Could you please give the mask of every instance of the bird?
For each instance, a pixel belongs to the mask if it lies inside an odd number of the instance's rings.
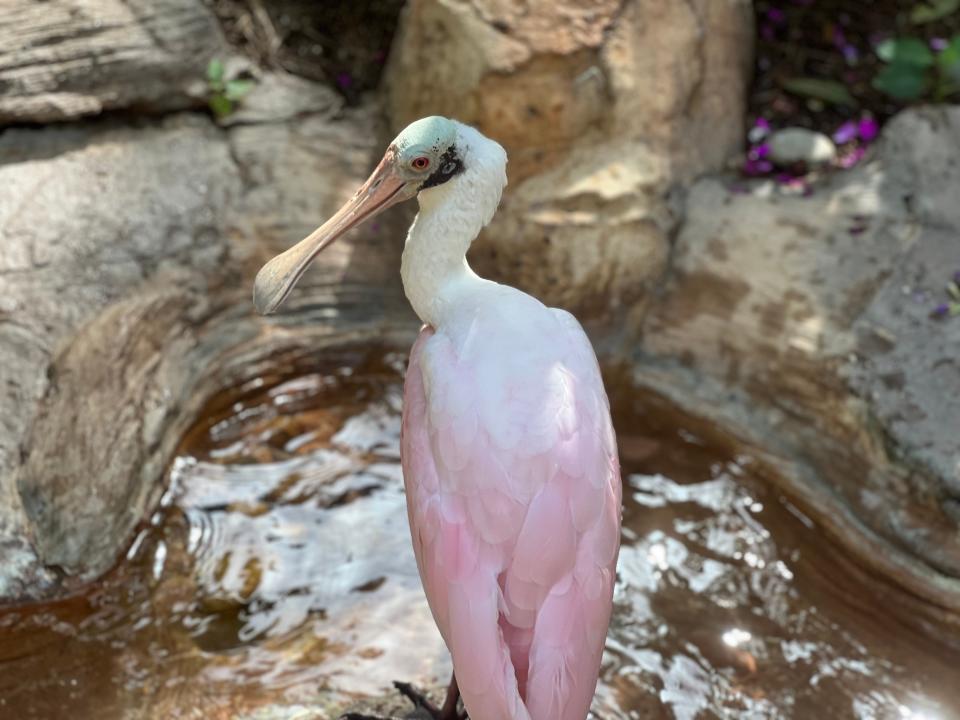
[[[344,233],[396,204],[416,197],[420,208],[406,236],[400,271],[404,292],[423,325],[411,351],[404,381],[401,439],[401,458],[411,539],[427,602],[452,658],[453,674],[444,705],[438,709],[406,685],[397,685],[439,720],[460,719],[459,700],[470,720],[585,720],[594,696],[611,615],[622,519],[620,470],[611,412],[596,355],[583,327],[568,311],[549,307],[523,291],[478,276],[466,260],[468,248],[493,217],[507,182],[505,148],[468,124],[435,115],[411,123],[390,143],[381,161],[351,199],[316,231],[263,266],[254,282],[253,302],[260,314],[274,313],[319,252]]]

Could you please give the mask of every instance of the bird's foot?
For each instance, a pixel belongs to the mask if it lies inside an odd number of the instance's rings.
[[[469,720],[465,711],[460,711],[457,704],[459,693],[454,680],[451,680],[451,686],[448,691],[446,700],[443,707],[439,708],[427,698],[428,697],[408,683],[402,682],[393,682],[397,691],[410,701],[414,706],[413,712],[405,716],[403,720]],[[339,720],[396,720],[391,718],[351,712],[341,716]]]
[[[439,708],[435,705],[422,693],[408,683],[400,682],[393,682],[396,689],[418,709],[426,713],[431,720],[468,720],[466,713],[459,711],[456,702],[459,695],[459,691],[451,690],[457,694],[451,698],[449,693],[443,708]],[[452,687],[456,689],[456,685],[452,683]]]

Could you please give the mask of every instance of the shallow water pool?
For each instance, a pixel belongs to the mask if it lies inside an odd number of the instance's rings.
[[[78,597],[54,603],[0,610],[0,718],[102,720],[325,717],[351,699],[384,694],[396,678],[431,686],[446,682],[450,665],[421,593],[408,536],[398,452],[403,355],[378,348],[345,348],[275,377],[259,378],[214,399],[180,447],[163,506],[141,530],[118,568]],[[758,479],[752,458],[731,453],[705,428],[648,395],[613,392],[624,472],[624,530],[612,627],[594,711],[599,718],[831,718],[939,720],[960,717],[959,654],[909,629],[887,607],[884,584],[866,585],[802,512]]]

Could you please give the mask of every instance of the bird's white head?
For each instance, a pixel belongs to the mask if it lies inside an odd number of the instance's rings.
[[[421,206],[439,201],[460,183],[482,191],[487,197],[474,197],[485,209],[482,224],[487,223],[497,204],[506,181],[505,171],[506,155],[500,146],[471,127],[445,117],[431,116],[415,121],[402,131],[388,147],[381,161],[368,179],[338,212],[309,236],[263,266],[256,277],[253,295],[255,309],[262,314],[270,314],[280,306],[317,254],[345,232],[400,202],[419,196]],[[493,178],[492,182],[476,182],[480,178]]]

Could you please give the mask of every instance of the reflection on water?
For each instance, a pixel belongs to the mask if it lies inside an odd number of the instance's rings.
[[[396,677],[434,685],[444,681],[450,666],[420,591],[408,535],[398,459],[401,355],[347,348],[287,381],[259,380],[217,398],[180,448],[163,508],[141,532],[118,569],[83,595],[64,602],[0,611],[0,718],[122,719],[250,717],[265,704],[322,706],[383,691]],[[856,585],[839,557],[800,511],[756,481],[749,458],[727,454],[701,429],[648,397],[616,397],[625,473],[625,517],[615,614],[595,709],[599,718],[835,718],[945,720],[960,713],[953,679],[959,658],[902,628],[896,617],[885,616],[882,587]]]

